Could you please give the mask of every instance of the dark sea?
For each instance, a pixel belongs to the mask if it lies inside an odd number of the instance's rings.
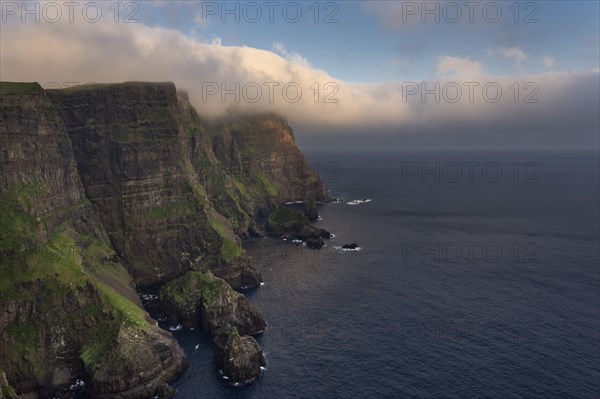
[[[251,302],[261,309],[269,326],[258,340],[266,354],[267,366],[260,379],[246,386],[234,387],[221,379],[214,366],[210,341],[198,331],[178,331],[174,334],[188,354],[192,366],[174,384],[180,398],[451,398],[600,398],[599,160],[596,152],[544,153],[423,152],[398,154],[308,153],[308,158],[330,190],[330,195],[346,202],[322,205],[317,225],[336,235],[319,251],[269,238],[245,241],[246,250],[257,259],[266,285],[247,294]],[[354,242],[360,246],[358,251],[343,251],[341,245]],[[348,206],[347,201],[371,199],[371,201]]]

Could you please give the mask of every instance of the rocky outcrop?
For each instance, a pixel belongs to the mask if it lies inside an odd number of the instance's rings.
[[[235,291],[223,280],[214,276],[211,272],[205,273],[192,271],[179,278],[165,285],[160,291],[160,307],[169,318],[173,325],[181,324],[187,328],[196,327],[200,322],[208,334],[214,336],[216,330],[222,326],[229,325],[236,327],[242,335],[253,335],[265,330],[266,324],[259,311],[241,294]]]
[[[307,241],[307,246],[310,248],[317,249],[321,249],[325,244],[322,238],[309,238]]]
[[[260,367],[264,366],[264,358],[256,340],[249,336],[261,333],[266,327],[266,323],[258,310],[248,302],[244,296],[236,292],[223,280],[213,276],[210,272],[204,273],[192,271],[161,288],[160,298],[161,308],[169,315],[172,324],[183,324],[186,328],[196,327],[198,323],[202,323],[203,330],[213,338],[216,363],[233,382],[243,382],[257,377],[260,373]]]
[[[215,362],[217,366],[230,381],[237,383],[245,383],[254,380],[260,376],[261,370],[266,364],[263,352],[255,339],[250,336],[241,336],[235,327],[227,326],[218,330],[213,340]]]
[[[2,83],[0,102],[0,129],[2,133],[2,150],[0,154],[2,195],[0,202],[2,213],[0,236],[1,245],[0,282],[0,365],[17,394],[38,394],[45,398],[80,377],[88,382],[90,397],[147,398],[161,384],[174,378],[186,365],[185,355],[171,335],[161,330],[141,307],[131,278],[111,246],[110,241],[90,202],[86,199],[76,166],[70,141],[60,115],[38,84],[19,85]]]
[[[307,231],[310,227],[308,219],[302,214],[286,206],[280,206],[272,212],[269,216],[265,227],[268,234],[274,236],[296,235]]]
[[[272,236],[284,238],[291,238],[306,241],[308,246],[312,248],[319,249],[324,246],[323,238],[331,238],[331,234],[328,231],[311,226],[306,216],[295,210],[289,207],[282,205],[273,211],[268,218],[265,227],[268,234]]]
[[[204,330],[214,335],[217,330],[223,326],[230,325],[237,328],[241,335],[255,335],[263,332],[266,327],[266,323],[257,308],[250,304],[244,296],[232,290],[228,285],[216,280],[215,282],[218,288],[212,292],[212,297],[207,299],[205,296],[203,303],[202,320]]]
[[[183,351],[177,343],[173,341],[171,334],[158,328],[146,329],[121,329],[112,343],[113,351],[101,354],[102,358],[92,366],[86,368],[87,373],[96,376],[89,385],[92,398],[113,398],[117,397],[130,398],[148,398],[166,391],[165,384],[183,371],[187,364]]]
[[[262,276],[256,269],[256,263],[252,258],[245,256],[241,256],[230,263],[212,269],[214,275],[225,280],[234,290],[242,290],[259,287],[263,281]]]
[[[42,396],[58,396],[55,391],[79,378],[86,380],[86,390],[92,398],[122,397],[127,398],[146,398],[153,395],[158,386],[175,378],[187,365],[184,353],[170,333],[160,329],[137,304],[128,304],[126,300],[107,290],[104,294],[90,283],[86,288],[74,290],[61,285],[51,288],[40,284],[29,286],[31,295],[40,299],[15,303],[4,313],[11,317],[3,334],[4,343],[11,345],[4,358],[10,379],[19,393],[39,392]],[[60,291],[53,290],[63,290],[68,293],[63,300],[56,298]]]

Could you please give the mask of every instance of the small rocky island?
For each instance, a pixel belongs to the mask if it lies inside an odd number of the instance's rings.
[[[303,214],[287,206],[281,205],[270,214],[265,227],[268,234],[272,236],[287,240],[299,240],[307,243],[307,247],[319,249],[325,245],[323,239],[328,239],[332,237],[328,231],[311,226],[307,217]]]
[[[262,278],[253,260],[244,255],[240,238],[264,234],[256,220],[267,217],[266,231],[271,235],[306,240],[311,247],[319,248],[330,233],[310,226],[308,218],[316,219],[316,204],[328,200],[324,185],[306,162],[285,119],[275,115],[232,115],[217,121],[205,121],[190,103],[187,94],[170,83],[133,82],[82,86],[59,90],[43,90],[38,83],[0,83],[1,177],[0,298],[0,390],[5,397],[70,397],[73,385],[92,398],[164,398],[174,394],[168,384],[188,366],[186,356],[171,333],[160,328],[143,308],[137,293],[150,286],[161,286],[158,303],[173,324],[193,328],[212,337],[216,365],[231,382],[243,383],[258,377],[266,361],[256,338],[269,324],[239,290],[260,286]],[[301,201],[309,205],[305,215],[278,204]]]

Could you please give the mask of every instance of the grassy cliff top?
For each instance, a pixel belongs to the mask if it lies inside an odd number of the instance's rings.
[[[0,82],[0,97],[9,96],[15,96],[29,94],[40,94],[43,92],[43,88],[36,82]]]
[[[175,84],[172,82],[156,82],[134,81],[125,81],[127,82],[115,83],[88,83],[80,85],[76,85],[60,89],[51,88],[47,88],[51,90],[70,91],[80,91],[103,90],[113,88],[128,88],[132,89],[149,88],[167,88],[175,90]]]
[[[130,81],[119,83],[89,83],[61,88],[48,84],[48,87],[43,87],[37,82],[6,82],[2,81],[0,84],[0,96],[12,96],[39,93],[43,93],[46,90],[50,91],[71,93],[99,91],[115,89],[124,90],[130,90],[151,89],[153,88],[172,91],[174,93],[176,90],[175,84],[171,82],[152,82]]]

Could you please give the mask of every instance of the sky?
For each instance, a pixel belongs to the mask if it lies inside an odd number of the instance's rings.
[[[232,108],[255,112],[277,112],[287,118],[303,150],[357,149],[366,150],[456,149],[599,149],[600,126],[599,33],[600,10],[599,1],[232,1],[75,1],[26,2],[1,0],[0,33],[0,79],[7,81],[37,81],[44,87],[67,87],[72,85],[137,80],[174,82],[178,88],[186,90],[199,113],[206,118],[220,117]]]

